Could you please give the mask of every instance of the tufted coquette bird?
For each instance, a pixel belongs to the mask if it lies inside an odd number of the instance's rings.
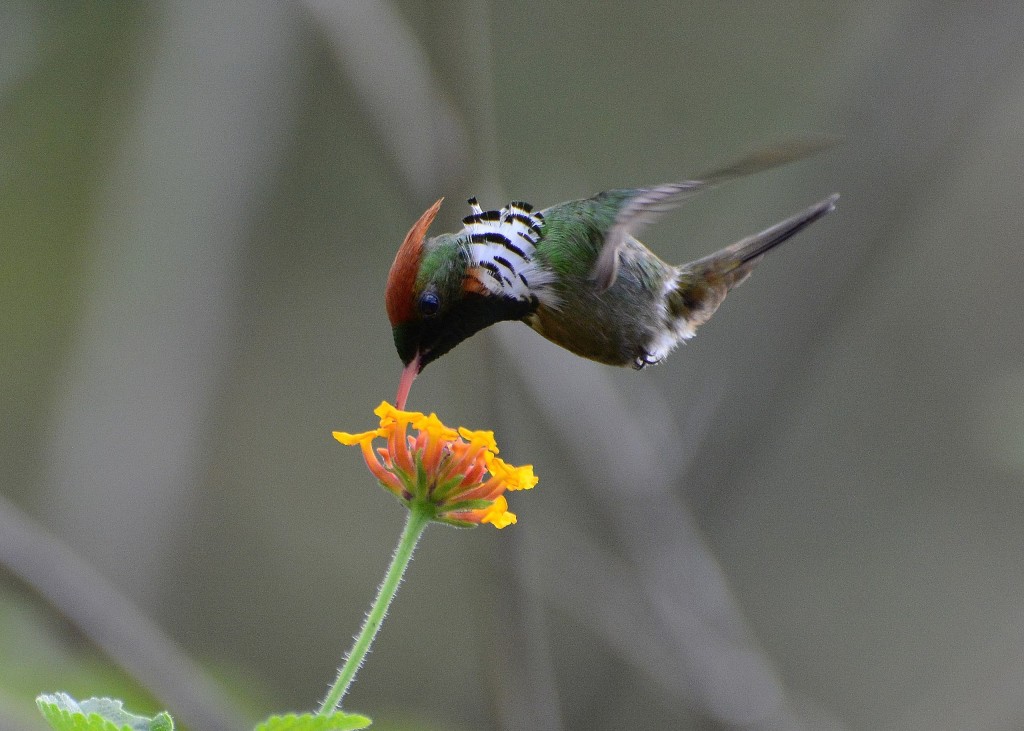
[[[719,183],[801,158],[821,148],[817,143],[797,143],[763,150],[696,179],[650,187],[618,189],[536,210],[526,202],[514,201],[499,210],[484,210],[473,197],[461,231],[426,237],[443,199],[431,206],[410,229],[395,258],[386,285],[386,307],[399,356],[404,364],[396,405],[403,409],[411,384],[424,367],[478,331],[499,321],[520,320],[549,340],[582,357],[610,365],[640,369],[660,362],[713,315],[731,289],[744,281],[767,252],[835,209],[837,193],[770,227],[698,260],[676,266],[666,263],[633,237],[638,229],[702,191]]]

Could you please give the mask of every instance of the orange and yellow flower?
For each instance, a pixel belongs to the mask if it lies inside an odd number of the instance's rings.
[[[380,428],[356,434],[333,432],[334,437],[343,444],[360,447],[368,468],[383,486],[410,508],[414,505],[430,509],[434,520],[458,526],[474,526],[487,522],[501,529],[516,522],[516,515],[510,512],[504,494],[506,490],[531,489],[537,482],[531,466],[513,467],[496,456],[499,451],[492,432],[469,430],[461,427],[457,430],[445,426],[435,414],[401,411],[385,401],[373,412],[380,418]],[[380,437],[388,444],[374,451],[373,442]],[[417,434],[407,434],[410,426]]]

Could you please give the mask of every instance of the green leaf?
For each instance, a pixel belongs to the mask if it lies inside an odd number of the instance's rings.
[[[351,731],[368,727],[372,722],[370,718],[357,714],[350,714],[341,711],[337,711],[329,715],[298,714],[277,715],[269,718],[256,727],[255,731]]]
[[[418,497],[423,497],[428,484],[428,477],[422,461],[422,450],[416,452],[415,461],[417,476],[416,486],[420,489],[410,491]]]
[[[38,696],[36,701],[41,713],[50,725],[57,731],[173,731],[174,727],[173,720],[166,712],[162,712],[151,718],[130,713],[124,709],[122,701],[108,698],[92,698],[79,702],[67,694],[58,692],[54,694],[46,694]]]
[[[452,492],[459,487],[465,478],[465,475],[458,474],[437,485],[431,495],[433,500],[437,502],[441,502]]]
[[[444,515],[440,515],[432,519],[436,522],[457,528],[478,528],[480,524],[473,522],[446,517]]]

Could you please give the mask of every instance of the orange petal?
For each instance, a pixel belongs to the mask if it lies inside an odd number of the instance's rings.
[[[415,471],[413,459],[408,447],[405,429],[406,429],[406,424],[393,423],[387,428],[388,436],[388,449],[393,463],[398,469],[413,475]]]
[[[377,479],[389,489],[397,494],[401,494],[402,488],[401,483],[395,475],[390,472],[379,462],[374,454],[370,441],[365,441],[360,444],[363,456],[368,468]]]

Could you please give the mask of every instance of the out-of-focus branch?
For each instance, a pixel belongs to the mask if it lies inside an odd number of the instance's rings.
[[[172,2],[160,6],[146,52],[147,65],[125,139],[99,195],[80,323],[64,367],[48,459],[52,524],[108,574],[131,583],[136,597],[163,591],[157,577],[168,552],[188,534],[189,514],[208,454],[206,443],[211,401],[225,377],[232,352],[227,343],[239,311],[246,247],[269,193],[269,174],[281,160],[295,119],[300,21],[284,6],[269,1],[245,6]],[[117,530],[118,540],[109,540],[103,532]]]
[[[381,140],[410,190],[417,199],[435,198],[442,182],[464,166],[465,150],[463,129],[453,108],[444,98],[440,85],[431,73],[426,55],[415,37],[390,3],[379,0],[354,0],[343,2],[328,0],[305,0],[305,4],[331,40],[337,61],[355,88],[364,107],[379,131]]]
[[[158,577],[175,542],[186,539],[194,489],[207,454],[202,434],[209,428],[209,402],[224,373],[227,336],[236,315],[245,246],[268,191],[268,173],[279,163],[295,116],[294,91],[299,72],[297,48],[301,25],[293,10],[273,2],[236,6],[174,2],[162,4],[140,43],[139,96],[118,158],[110,164],[108,181],[100,195],[81,324],[69,356],[52,432],[50,494],[44,497],[47,514],[74,550],[31,522],[13,506],[0,502],[0,559],[161,700],[172,714],[194,729],[239,729],[241,714],[227,707],[224,695],[122,592],[149,599],[154,605],[172,591]],[[77,552],[81,550],[122,586],[120,591]]]
[[[162,703],[185,725],[198,731],[234,731],[242,727],[246,715],[232,703],[223,690],[132,602],[76,552],[41,527],[11,502],[0,496],[0,562],[41,596]]]
[[[559,366],[551,349],[533,349],[530,358],[509,358],[521,373],[520,386],[563,441],[565,453],[586,481],[588,490],[609,516],[619,542],[626,550],[635,591],[614,604],[623,612],[618,623],[609,618],[610,606],[597,613],[592,608],[581,614],[614,648],[623,649],[621,632],[616,627],[633,621],[658,642],[631,641],[627,659],[647,672],[671,698],[689,698],[696,709],[731,727],[800,729],[800,721],[790,712],[785,693],[769,662],[754,642],[723,575],[675,488],[687,455],[695,451],[701,440],[700,425],[710,423],[708,418],[696,419],[691,434],[681,435],[667,416],[648,413],[641,418],[622,402],[601,366],[582,364],[571,371]],[[607,574],[609,580],[620,581],[625,569],[614,571],[604,562],[589,553],[571,566],[549,567],[547,595],[574,581],[570,576]],[[519,339],[533,336],[529,331],[503,328],[499,340],[508,353],[521,353],[527,345]],[[599,593],[573,602],[589,605],[605,602],[606,584],[601,580]],[[562,555],[556,547],[544,546],[545,554]],[[709,414],[713,412],[714,398],[709,398]],[[586,400],[573,397],[586,392]],[[587,584],[578,588],[585,595]]]

